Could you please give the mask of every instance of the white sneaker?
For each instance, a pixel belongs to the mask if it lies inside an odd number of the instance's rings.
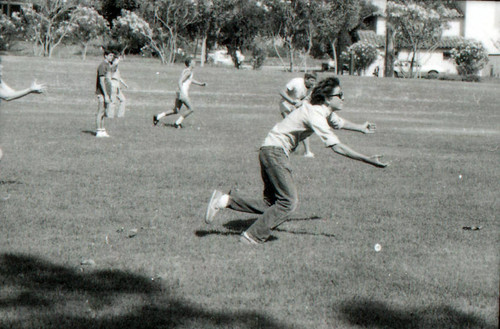
[[[217,190],[214,190],[211,197],[210,201],[209,201],[207,209],[205,218],[205,222],[208,224],[212,223],[213,220],[215,216],[220,209],[222,209],[220,206],[220,201],[221,199],[224,195],[225,194]]]
[[[96,136],[96,137],[101,138],[103,138],[110,137],[108,133],[104,130],[100,130],[102,131],[97,131]]]
[[[304,157],[309,158],[313,158],[315,157],[314,153],[310,152],[307,153],[306,154],[305,152]]]
[[[254,246],[262,244],[263,243],[258,241],[250,235],[245,231],[241,234],[240,238],[240,242],[241,242],[247,245],[251,245]]]

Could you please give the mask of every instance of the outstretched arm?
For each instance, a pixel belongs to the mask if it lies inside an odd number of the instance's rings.
[[[120,78],[120,83],[123,84],[126,88],[130,88],[129,87],[124,80]]]
[[[362,124],[360,124],[354,123],[345,119],[341,119],[337,115],[335,120],[332,116],[330,121],[334,129],[342,129],[360,132],[362,133],[369,134],[374,133],[376,129],[376,125],[374,123],[366,122]]]
[[[192,82],[193,83],[200,86],[206,86],[206,83],[204,82],[200,82],[196,80],[193,79]]]
[[[379,160],[383,157],[380,155],[367,156],[355,151],[346,145],[342,143],[338,143],[332,146],[332,150],[336,153],[355,160],[361,161],[379,168],[383,168],[389,165],[388,163],[384,163]]]
[[[22,90],[17,91],[9,87],[6,83],[2,81],[0,84],[0,98],[4,100],[8,101],[20,98],[25,96],[31,93],[43,93],[45,89],[45,86],[41,84],[36,83],[36,81],[33,81],[30,87]]]
[[[286,101],[291,104],[295,106],[297,106],[301,104],[301,102],[300,100],[296,100],[292,98],[288,95],[288,89],[284,89],[280,91],[280,96]]]

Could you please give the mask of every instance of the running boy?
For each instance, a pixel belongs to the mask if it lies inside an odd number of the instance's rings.
[[[226,208],[242,212],[262,214],[240,237],[240,241],[249,244],[255,245],[265,242],[270,236],[272,230],[288,219],[289,215],[296,209],[298,202],[297,190],[291,173],[288,156],[297,146],[304,139],[315,133],[321,138],[324,143],[336,153],[355,160],[361,161],[379,168],[385,168],[388,164],[380,161],[381,155],[368,156],[357,152],[341,142],[331,128],[352,130],[367,134],[375,131],[376,127],[373,123],[356,124],[341,118],[334,113],[343,108],[343,95],[338,78],[332,77],[321,81],[312,91],[310,103],[306,102],[299,108],[293,111],[280,122],[274,126],[265,139],[259,154],[262,180],[264,184],[263,199],[245,199],[233,192],[225,194],[217,190],[213,192],[206,211],[205,221],[210,224],[219,210]]]
[[[304,78],[295,78],[291,80],[287,83],[285,87],[280,93],[282,99],[280,105],[280,111],[283,118],[284,118],[294,110],[302,105],[303,101],[308,99],[313,88],[317,80],[317,75],[314,73],[305,73]],[[304,156],[311,158],[315,156],[310,150],[309,139],[304,139],[302,143],[303,143],[305,151]]]
[[[160,119],[167,116],[179,113],[183,105],[187,108],[187,112],[185,114],[181,114],[174,124],[174,127],[178,128],[182,128],[182,121],[194,112],[191,102],[188,95],[189,88],[192,83],[201,86],[206,86],[206,83],[195,80],[193,76],[193,70],[195,66],[195,62],[194,59],[186,59],[185,64],[186,68],[182,72],[178,81],[178,90],[176,94],[175,106],[172,110],[164,112],[158,114],[153,117],[153,125],[157,125]]]

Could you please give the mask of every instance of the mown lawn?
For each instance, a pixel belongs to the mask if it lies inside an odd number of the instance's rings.
[[[391,166],[383,170],[344,158],[323,147],[318,138],[310,139],[315,159],[291,155],[301,204],[295,215],[274,232],[272,240],[258,249],[239,244],[238,235],[257,217],[224,210],[211,226],[202,222],[206,204],[214,187],[225,191],[234,188],[252,195],[261,194],[257,149],[270,128],[279,120],[278,93],[288,80],[299,75],[276,70],[238,71],[231,68],[197,67],[196,78],[209,84],[204,88],[193,85],[190,93],[197,112],[186,120],[186,129],[177,130],[167,126],[152,127],[152,115],[172,107],[177,79],[183,66],[164,67],[152,60],[129,57],[119,65],[127,83],[128,111],[125,118],[105,121],[111,139],[95,139],[95,71],[101,59],[49,59],[3,56],[3,77],[13,88],[22,89],[34,78],[48,84],[48,93],[2,103],[0,111],[0,140],[4,155],[0,165],[0,328],[475,328],[496,328],[498,324],[499,278],[499,148],[500,137],[498,103],[500,84],[348,77],[340,76],[346,96],[346,108],[341,115],[355,122],[374,121],[379,131],[372,136],[339,131],[340,140],[366,154],[384,154]],[[383,247],[379,253],[373,249],[377,242]],[[468,226],[477,226],[481,230],[463,230]]]

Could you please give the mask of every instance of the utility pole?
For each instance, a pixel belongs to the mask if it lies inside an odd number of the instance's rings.
[[[394,57],[393,59],[394,51],[394,43],[393,32],[392,27],[389,22],[386,22],[386,39],[385,50],[384,73],[384,77],[393,77],[394,75]]]

